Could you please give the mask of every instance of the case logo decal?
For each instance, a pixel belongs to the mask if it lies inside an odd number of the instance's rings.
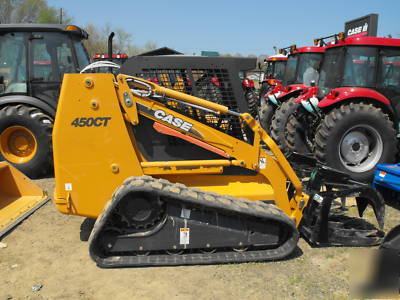
[[[160,109],[154,112],[154,117],[158,119],[168,123],[176,127],[184,130],[188,132],[190,131],[190,130],[193,126],[193,124],[187,122],[177,117],[175,117],[171,114],[166,114],[166,112]]]

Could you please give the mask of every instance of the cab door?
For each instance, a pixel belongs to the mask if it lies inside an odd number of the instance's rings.
[[[0,35],[0,96],[4,95],[19,94],[27,94],[27,85],[26,81],[27,75],[27,60],[26,37],[25,33],[15,32],[11,32]]]
[[[398,119],[400,115],[400,49],[393,49],[387,48],[385,49],[381,49],[379,53],[379,64],[377,80],[377,90],[385,96],[391,101],[392,106],[396,112]]]
[[[75,73],[77,69],[75,60],[73,54],[71,38],[67,34],[48,32],[38,32],[36,33],[32,33],[30,40],[30,70],[29,79],[31,95],[42,100],[54,108],[56,108],[62,80],[64,73]]]

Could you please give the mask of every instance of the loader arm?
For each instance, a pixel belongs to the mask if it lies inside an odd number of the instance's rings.
[[[206,164],[218,169],[220,174],[225,166],[235,166],[245,168],[257,172],[264,177],[262,181],[271,183],[275,194],[284,196],[271,198],[265,194],[260,198],[253,200],[273,200],[282,210],[299,224],[302,216],[301,211],[306,205],[309,197],[302,192],[302,186],[300,181],[279,148],[273,140],[250,114],[246,113],[240,114],[236,112],[230,111],[228,107],[193,96],[157,85],[152,82],[120,74],[117,78],[119,100],[120,104],[127,116],[128,121],[135,125],[139,123],[138,113],[155,121],[160,122],[171,129],[192,137],[196,141],[205,143],[223,151],[228,159],[224,160],[172,162],[173,161],[154,163],[140,162],[145,174],[155,175],[154,168],[160,167],[158,175],[165,174],[165,167],[172,167],[177,164],[190,168],[190,172],[194,174],[199,167],[203,167],[203,172]],[[243,126],[248,126],[254,134],[253,143],[249,143],[239,140],[210,127],[169,109],[160,103],[145,97],[139,97],[137,92],[132,92],[132,87],[142,88],[146,96],[146,92],[167,98],[181,101],[192,106],[208,109],[216,115],[230,114],[239,119]],[[171,115],[193,125],[188,131],[161,120],[157,116],[156,111],[164,110],[166,116]],[[286,180],[292,183],[295,190],[295,196],[290,199],[286,197],[287,193],[279,186],[278,182],[285,182]],[[275,155],[272,157],[261,147],[262,142]],[[282,174],[286,179],[275,180],[278,174]],[[259,165],[263,159],[267,160],[264,167]],[[222,191],[229,194],[228,190]]]

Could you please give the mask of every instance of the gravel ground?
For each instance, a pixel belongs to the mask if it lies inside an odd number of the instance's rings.
[[[224,298],[245,299],[348,299],[350,291],[351,262],[357,257],[370,253],[372,249],[339,247],[321,248],[311,248],[304,240],[300,240],[295,254],[287,260],[276,262],[202,266],[162,267],[116,269],[99,269],[89,257],[87,243],[80,240],[80,227],[85,218],[60,214],[50,201],[16,228],[0,242],[8,244],[6,248],[0,248],[0,299],[90,299],[132,299],[136,298],[147,299],[220,299]],[[386,230],[398,224],[398,211],[388,206],[387,211]],[[34,181],[52,195],[54,186],[53,178]],[[38,286],[39,291],[33,291],[32,286]],[[370,218],[373,214],[368,210],[367,214]]]

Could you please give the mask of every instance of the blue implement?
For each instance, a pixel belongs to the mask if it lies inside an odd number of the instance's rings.
[[[400,163],[396,164],[381,164],[377,165],[373,182],[373,187],[378,190],[390,190],[400,192]]]

